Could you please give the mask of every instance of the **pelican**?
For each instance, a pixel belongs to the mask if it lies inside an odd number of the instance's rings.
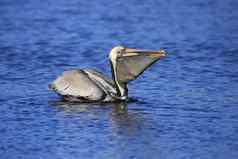
[[[108,78],[101,73],[95,70],[91,69],[79,69],[66,71],[49,85],[49,89],[55,92],[66,100],[74,102],[105,102],[128,101],[129,98],[127,86],[128,82],[134,80],[146,70],[147,68],[160,59],[165,56],[165,50],[152,51],[146,50],[132,49],[121,46],[116,46],[110,51],[109,55],[109,59],[111,66],[112,79]]]

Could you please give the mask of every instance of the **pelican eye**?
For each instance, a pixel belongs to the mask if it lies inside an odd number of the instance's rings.
[[[118,53],[116,54],[120,54],[118,55],[122,54],[122,51],[121,50],[116,52]]]
[[[118,57],[122,57],[123,53],[122,50],[121,50],[117,51],[117,53]]]
[[[120,61],[122,60],[123,54],[122,50],[118,51],[117,52],[117,60]]]

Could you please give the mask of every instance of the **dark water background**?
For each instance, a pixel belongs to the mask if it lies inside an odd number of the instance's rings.
[[[59,0],[55,1],[45,0],[0,0],[0,141],[0,159],[7,159],[88,159],[140,159],[145,158],[160,159],[238,159],[238,1],[232,0],[209,0],[199,1],[191,0],[187,1],[171,0],[166,1],[150,0],[144,1],[128,0],[114,1],[109,0],[95,1]],[[112,47],[119,44],[134,48],[153,49],[165,48],[168,52],[168,56],[154,65],[138,79],[129,85],[130,96],[137,98],[140,102],[128,103],[126,109],[122,109],[123,104],[80,104],[58,103],[59,97],[47,90],[47,85],[64,70],[75,68],[96,68],[110,76],[110,69],[107,58],[108,53]]]

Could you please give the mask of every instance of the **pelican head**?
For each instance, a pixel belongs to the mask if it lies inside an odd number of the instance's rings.
[[[127,96],[127,83],[133,80],[134,80],[141,74],[150,66],[161,58],[165,56],[165,51],[163,50],[154,51],[144,50],[134,49],[128,48],[121,46],[115,46],[111,51],[109,55],[110,62],[112,67],[112,75],[117,88],[118,92],[120,96]]]

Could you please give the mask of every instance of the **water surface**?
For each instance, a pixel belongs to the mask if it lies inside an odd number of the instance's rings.
[[[156,159],[189,159],[193,158],[212,159],[238,159],[238,19],[238,3],[232,0],[222,1],[198,1],[192,0],[185,2],[177,0],[173,1],[164,1],[148,0],[144,2],[123,0],[114,2],[108,0],[100,1],[94,1],[60,0],[56,1],[24,0],[1,0],[0,5],[0,116],[0,159],[27,159],[78,158],[91,159],[108,158],[123,159],[128,158],[143,159],[147,158]],[[97,104],[73,104],[61,102],[59,97],[47,90],[47,85],[65,70],[77,68],[95,68],[110,76],[110,69],[107,57],[111,48],[119,44],[129,47],[147,49],[158,49],[163,48],[167,50],[168,56],[154,65],[135,81],[129,84],[129,95],[139,100],[133,103]]]

